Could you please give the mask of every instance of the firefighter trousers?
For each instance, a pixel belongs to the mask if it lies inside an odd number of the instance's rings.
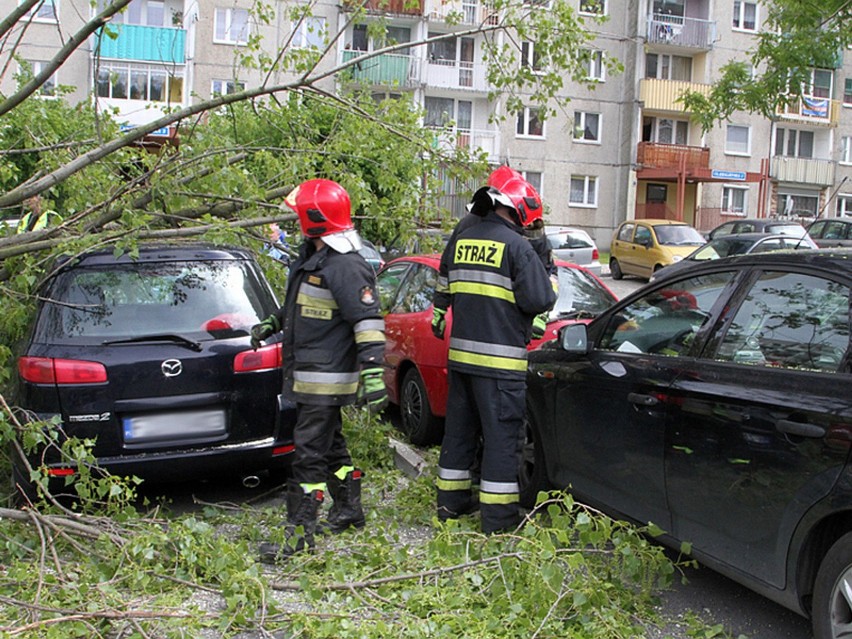
[[[471,492],[472,468],[481,432],[483,446],[479,500],[482,532],[489,533],[513,529],[520,523],[518,472],[520,457],[526,386],[524,379],[501,379],[468,374],[449,370],[449,387],[444,436],[440,453],[437,486],[437,503],[439,515],[443,513],[451,517],[468,511],[473,498]]]
[[[297,408],[297,417],[293,435],[295,447],[294,458],[292,465],[292,481],[304,487],[325,484],[332,473],[344,466],[352,466],[352,461],[342,431],[341,406],[308,404],[298,403]]]

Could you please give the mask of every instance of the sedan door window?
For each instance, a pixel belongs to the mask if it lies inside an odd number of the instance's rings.
[[[437,271],[430,267],[422,265],[416,265],[400,291],[397,306],[393,312],[410,313],[426,311],[432,303],[433,296],[437,283]]]
[[[730,271],[696,277],[676,282],[655,290],[640,298],[612,317],[600,343],[600,349],[632,353],[652,353],[669,356],[683,355],[689,351],[694,337],[711,313],[711,309],[733,276]]]
[[[377,277],[377,284],[379,292],[381,308],[383,313],[391,312],[397,304],[398,293],[400,288],[400,284],[404,279],[410,267],[409,263],[392,264],[381,271]]]
[[[717,359],[737,363],[832,372],[839,370],[849,346],[850,325],[849,310],[850,288],[844,285],[819,277],[797,273],[782,273],[767,271],[757,280],[727,327],[717,353]]]

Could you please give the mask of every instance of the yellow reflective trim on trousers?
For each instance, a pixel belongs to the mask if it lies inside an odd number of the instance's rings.
[[[358,382],[350,383],[322,383],[299,381],[294,381],[293,388],[294,392],[312,395],[340,395],[353,394],[357,392]]]
[[[355,470],[354,466],[341,466],[338,470],[333,473],[335,477],[342,481],[345,480],[347,474],[350,472]]]
[[[299,484],[304,492],[304,493],[308,494],[316,490],[320,490],[327,493],[327,485],[324,481],[320,483],[313,483],[311,484],[307,483]]]
[[[464,480],[450,480],[437,478],[436,485],[439,490],[448,491],[453,491],[470,490],[472,486],[472,482],[470,479]]]
[[[477,295],[499,299],[515,303],[515,296],[513,291],[497,286],[479,283],[457,281],[450,284],[450,294],[456,294],[460,293]]]
[[[509,358],[483,355],[450,349],[448,355],[448,359],[455,362],[473,365],[487,368],[516,371],[526,371],[527,367],[527,361]]]
[[[373,342],[378,343],[385,343],[385,336],[382,331],[374,330],[368,330],[366,331],[359,331],[354,333],[355,341],[358,344]]]
[[[324,309],[338,309],[337,303],[332,299],[326,299],[314,296],[310,296],[304,293],[300,292],[297,296],[296,302],[298,305]]]
[[[519,502],[519,493],[485,493],[480,490],[479,497],[480,503],[487,504],[493,504],[497,505],[502,504],[510,504]]]

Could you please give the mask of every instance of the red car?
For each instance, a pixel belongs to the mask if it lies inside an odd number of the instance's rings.
[[[397,258],[386,264],[378,273],[378,285],[385,318],[386,340],[384,378],[391,402],[400,407],[402,428],[412,443],[422,445],[438,443],[442,436],[447,397],[447,360],[452,310],[447,315],[447,328],[444,340],[438,340],[431,331],[432,299],[438,276],[440,255],[417,255]],[[559,271],[559,295],[543,338],[532,341],[528,348],[535,349],[545,342],[555,339],[557,330],[563,325],[576,321],[589,321],[616,302],[617,298],[595,275],[579,266],[557,260]]]

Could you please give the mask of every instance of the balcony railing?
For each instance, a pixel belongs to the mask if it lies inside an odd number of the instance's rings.
[[[364,3],[354,0],[344,0],[342,5],[346,8],[354,8],[358,9],[365,8],[368,12],[375,13],[384,13],[419,16],[423,14],[423,4],[424,0],[368,0]]]
[[[445,21],[451,18],[454,23],[469,25],[490,24],[497,24],[499,17],[496,11],[485,2],[479,2],[475,0],[462,1],[456,0],[431,0],[427,3],[428,17],[433,21]]]
[[[472,130],[458,129],[452,132],[436,129],[432,145],[437,149],[449,151],[459,148],[475,152],[481,151],[485,152],[490,160],[496,159],[498,150],[497,140],[498,142],[497,132],[493,130]]]
[[[97,32],[95,50],[101,58],[185,64],[185,42],[186,34],[185,29],[123,24],[110,24]],[[117,37],[114,38],[104,33],[104,29],[109,29],[110,34],[117,33]]]
[[[418,74],[419,68],[413,56],[398,54],[384,54],[373,57],[366,58],[341,72],[343,77],[355,82],[376,86],[383,86],[401,88],[413,88],[418,82]],[[366,52],[351,50],[343,50],[342,62],[346,63],[359,57],[365,56]]]
[[[706,147],[699,147],[671,144],[666,144],[647,142],[639,142],[637,152],[637,163],[644,168],[669,168],[678,169],[683,165],[685,169],[709,168],[710,149]]]
[[[420,75],[427,86],[435,88],[469,89],[475,91],[487,91],[489,87],[486,76],[487,66],[483,64],[470,62],[460,62],[452,60],[423,60],[422,65],[422,71]]]
[[[711,85],[690,82],[649,78],[640,80],[640,99],[644,104],[643,109],[676,113],[687,113],[683,104],[677,101],[680,96],[687,91],[695,91],[709,96]]]
[[[659,14],[655,14],[648,17],[646,38],[649,44],[662,44],[698,50],[712,50],[716,37],[716,22],[700,19]]]
[[[773,156],[770,165],[770,177],[780,182],[796,183],[818,185],[825,187],[833,185],[835,180],[835,161],[783,156]]]
[[[778,113],[781,118],[786,121],[793,121],[805,124],[833,127],[838,125],[840,115],[841,105],[839,101],[818,97],[804,96],[799,101],[779,108]]]

